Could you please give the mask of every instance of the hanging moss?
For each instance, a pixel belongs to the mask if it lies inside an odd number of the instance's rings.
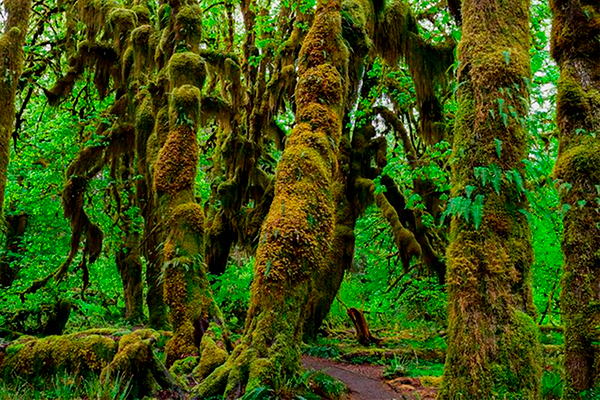
[[[83,21],[87,28],[86,33],[87,40],[93,40],[105,26],[106,18],[111,9],[115,8],[118,4],[113,0],[77,0],[77,4],[80,18]]]
[[[136,27],[138,23],[136,13],[132,10],[124,8],[113,8],[108,14],[107,20],[108,28],[112,31],[113,45],[118,54],[122,54],[126,48],[128,43],[131,31]]]
[[[131,9],[135,14],[139,25],[147,25],[151,24],[150,11],[146,5],[138,4],[134,5]]]
[[[131,33],[131,42],[133,47],[134,67],[134,74],[137,78],[143,73],[148,73],[154,69],[154,56],[157,44],[157,33],[151,25],[141,25],[133,30]]]
[[[174,53],[169,62],[168,69],[168,76],[173,88],[177,88],[183,85],[189,84],[202,89],[206,75],[204,62],[202,60],[199,55],[191,52]]]
[[[202,36],[202,11],[200,7],[196,5],[188,5],[190,6],[185,6],[180,9],[175,18],[175,27],[174,25],[175,39],[176,43],[185,42],[188,50],[196,52],[198,51],[198,47]]]
[[[374,42],[378,53],[383,58],[392,66],[396,66],[399,60],[404,59],[408,65],[415,85],[417,100],[419,107],[420,136],[428,142],[434,144],[445,137],[445,128],[442,106],[436,95],[436,88],[444,84],[446,80],[446,71],[453,65],[455,44],[452,40],[444,43],[433,45],[427,42],[419,35],[417,23],[408,5],[402,0],[395,0],[387,4],[377,19]]]

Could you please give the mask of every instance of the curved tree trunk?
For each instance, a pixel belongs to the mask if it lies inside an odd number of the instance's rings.
[[[275,181],[275,196],[261,232],[256,258],[250,303],[244,336],[227,362],[216,370],[196,389],[199,398],[206,398],[225,389],[226,398],[237,398],[262,386],[272,387],[295,375],[300,367],[300,344],[308,299],[315,281],[321,277],[326,268],[330,247],[333,243],[335,222],[335,207],[333,195],[334,176],[337,166],[337,149],[341,138],[342,120],[346,91],[348,51],[341,38],[341,2],[337,0],[320,0],[317,5],[316,18],[304,42],[300,53],[299,78],[295,93],[297,106],[296,119],[297,123],[288,141],[277,171]]]
[[[451,224],[451,241],[448,249],[449,333],[444,382],[438,399],[490,399],[494,398],[539,399],[541,371],[537,328],[532,318],[534,312],[530,284],[530,268],[533,257],[528,224],[524,212],[528,207],[522,185],[518,185],[523,169],[522,161],[526,156],[526,135],[525,118],[528,108],[528,84],[530,75],[529,44],[529,0],[463,0],[462,5],[462,39],[458,50],[460,65],[458,73],[459,87],[458,95],[459,107],[455,122],[453,178],[452,196],[471,200],[469,215],[455,215]]]
[[[3,3],[7,18],[5,25],[5,31],[0,40],[0,78],[1,82],[0,87],[0,203],[0,225],[4,226],[4,217],[3,212],[5,192],[7,177],[7,171],[10,155],[10,144],[14,126],[15,114],[15,102],[16,90],[22,71],[24,55],[23,46],[27,33],[29,19],[31,8],[31,0],[5,0]]]
[[[579,399],[582,391],[590,389],[600,384],[600,352],[594,344],[600,337],[598,326],[600,319],[600,220],[597,201],[600,188],[600,101],[600,4],[581,0],[555,0],[550,2],[554,15],[552,35],[552,54],[560,68],[561,74],[558,84],[557,107],[557,123],[560,130],[559,153],[554,173],[561,183],[561,202],[568,210],[564,218],[564,228],[562,247],[565,259],[561,284],[561,308],[565,331],[565,352],[564,357],[565,379],[563,399]]]

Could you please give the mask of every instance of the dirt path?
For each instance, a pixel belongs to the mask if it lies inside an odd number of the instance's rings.
[[[303,356],[302,361],[304,368],[321,371],[345,383],[351,391],[349,399],[356,400],[402,400],[403,396],[393,390],[384,382],[382,377],[383,367],[370,365],[354,365],[337,362],[327,359],[309,356]]]
[[[328,359],[303,355],[302,360],[304,368],[321,371],[343,382],[350,390],[347,400],[431,400],[436,399],[437,389],[423,386],[419,378],[402,377],[387,381],[383,378],[383,373],[384,367],[380,366],[367,364],[359,365],[338,362]]]

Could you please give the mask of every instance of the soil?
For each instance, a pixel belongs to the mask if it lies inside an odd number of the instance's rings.
[[[302,360],[304,368],[321,371],[341,381],[346,384],[350,391],[346,400],[414,400],[418,399],[427,400],[433,400],[436,396],[437,390],[433,388],[428,388],[423,386],[418,378],[402,377],[387,381],[384,379],[383,374],[384,367],[375,365],[367,364],[358,365],[345,363],[322,358],[303,355]]]

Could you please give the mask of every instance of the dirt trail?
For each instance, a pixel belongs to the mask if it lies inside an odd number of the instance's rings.
[[[437,389],[430,387],[424,387],[419,378],[402,377],[387,381],[383,377],[384,367],[380,366],[367,364],[359,365],[338,362],[328,359],[303,355],[302,360],[304,368],[321,371],[343,382],[351,390],[346,400],[434,400],[436,397]]]
[[[327,359],[309,356],[303,356],[302,361],[304,368],[321,371],[345,383],[351,391],[348,399],[355,400],[402,400],[410,397],[404,397],[390,388],[383,380],[382,375],[383,371],[383,367],[370,365],[354,365],[337,362]]]

